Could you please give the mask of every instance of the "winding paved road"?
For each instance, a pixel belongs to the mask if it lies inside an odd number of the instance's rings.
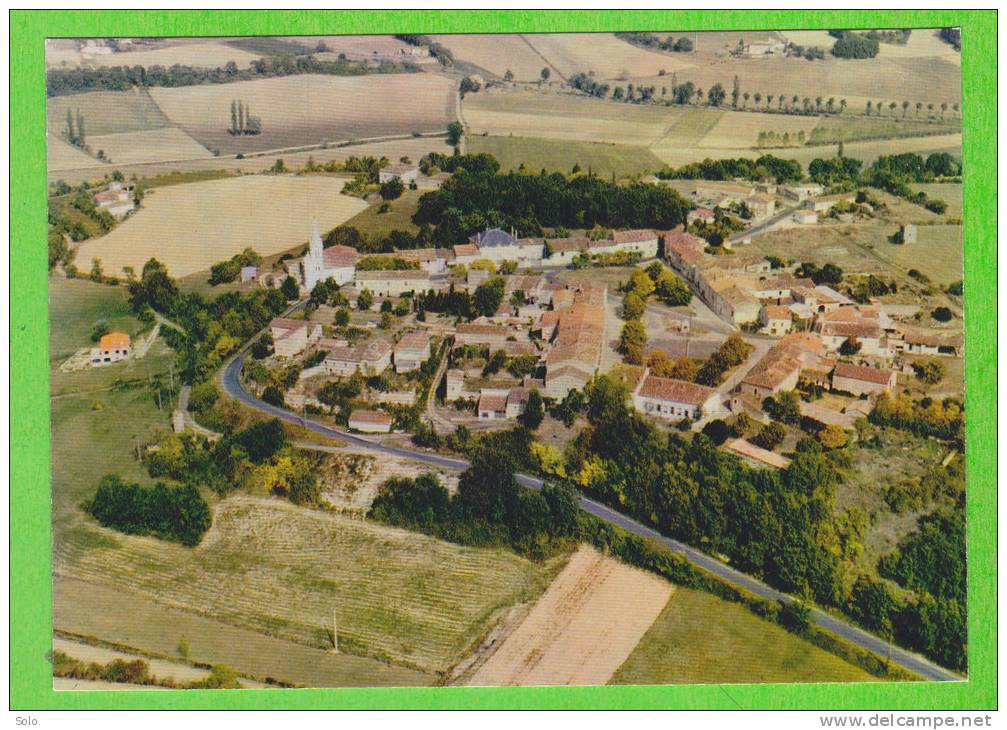
[[[373,439],[331,427],[263,402],[245,390],[239,378],[246,352],[242,351],[226,364],[220,375],[220,380],[226,393],[249,407],[308,429],[325,437],[339,439],[370,450],[452,469],[464,470],[470,465],[466,460],[385,444]],[[792,598],[753,577],[736,570],[713,557],[658,532],[588,497],[580,496],[580,505],[583,510],[603,520],[637,535],[654,540],[681,554],[695,565],[754,594],[767,599],[790,602]],[[929,680],[942,681],[963,681],[962,677],[931,662],[923,657],[893,645],[818,609],[812,609],[812,620],[818,625],[881,657],[891,654],[892,661]],[[515,478],[522,485],[537,490],[543,487],[542,479],[518,473]]]

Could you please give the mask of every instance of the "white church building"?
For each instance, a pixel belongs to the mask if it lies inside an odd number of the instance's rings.
[[[355,249],[341,245],[324,248],[317,223],[314,223],[308,251],[300,263],[301,267],[301,278],[305,289],[310,292],[318,282],[331,278],[341,285],[353,281],[358,254]]]

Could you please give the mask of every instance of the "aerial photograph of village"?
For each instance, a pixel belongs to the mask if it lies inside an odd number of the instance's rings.
[[[52,684],[57,690],[958,681],[967,679],[961,37],[957,27],[705,32],[646,30],[612,33],[49,39],[46,43],[50,399],[52,490]]]

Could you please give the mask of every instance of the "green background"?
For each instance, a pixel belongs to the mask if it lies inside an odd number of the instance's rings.
[[[11,349],[10,610],[10,709],[293,709],[442,708],[893,709],[975,709],[996,707],[996,11],[693,11],[15,11],[10,14],[11,92],[11,246],[10,251]],[[840,685],[719,685],[557,688],[334,689],[149,692],[54,692],[46,653],[51,646],[50,435],[48,413],[47,299],[44,38],[61,37],[493,32],[648,31],[757,29],[950,27],[962,27],[962,65],[965,259],[969,617],[969,681],[953,683],[899,683]]]

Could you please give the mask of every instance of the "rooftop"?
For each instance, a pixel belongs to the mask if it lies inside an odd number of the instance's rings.
[[[886,369],[868,367],[856,365],[849,363],[838,363],[834,371],[834,377],[839,377],[852,379],[884,385],[888,385],[891,381],[894,372]]]
[[[715,389],[682,380],[647,375],[639,389],[638,394],[643,397],[693,405],[701,405],[715,393]]]

